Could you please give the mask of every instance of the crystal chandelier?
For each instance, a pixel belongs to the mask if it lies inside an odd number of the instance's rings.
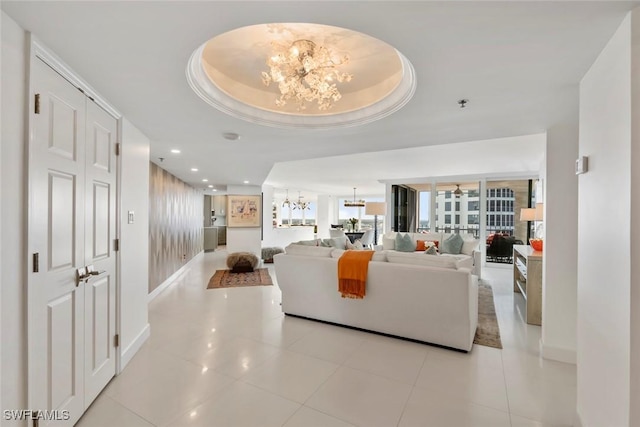
[[[310,210],[311,202],[303,201],[302,200],[303,196],[301,196],[299,191],[298,201],[293,203],[294,205],[293,210],[298,209],[303,210],[303,211],[307,209]]]
[[[354,194],[353,201],[345,200],[344,202],[344,206],[347,207],[365,207],[365,200],[361,199],[360,200],[356,200],[356,189],[354,186],[353,191],[354,189]]]
[[[269,72],[262,71],[262,81],[267,87],[272,83],[277,84],[281,95],[276,101],[276,105],[281,107],[291,100],[297,103],[299,111],[306,109],[305,102],[317,102],[319,110],[326,110],[332,107],[333,103],[342,98],[335,82],[349,82],[353,76],[348,73],[341,72],[336,68],[347,63],[350,58],[346,55],[336,61],[333,52],[324,46],[319,46],[311,40],[299,39],[289,44],[275,42],[271,43],[273,50],[271,55],[266,62],[269,68]]]

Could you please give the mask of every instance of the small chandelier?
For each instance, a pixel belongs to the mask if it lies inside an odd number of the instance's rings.
[[[288,195],[288,190],[286,190],[286,197],[282,205],[282,207],[287,207],[291,208],[292,206],[292,202],[289,200]]]
[[[310,210],[311,202],[303,201],[302,200],[303,196],[301,196],[299,191],[299,194],[298,201],[293,203],[294,206],[293,209],[308,210]]]
[[[354,194],[353,201],[351,201],[345,200],[344,205],[346,207],[365,207],[366,203],[365,204],[365,200],[362,199],[356,200],[356,189],[354,186],[353,191],[354,189]]]
[[[277,106],[282,107],[291,99],[298,104],[298,110],[306,109],[305,102],[317,102],[319,110],[326,110],[331,108],[334,102],[342,98],[335,82],[349,82],[353,76],[348,73],[341,72],[336,68],[349,62],[347,54],[335,62],[333,52],[324,46],[319,46],[311,40],[300,39],[288,44],[272,42],[273,52],[266,62],[269,68],[269,72],[262,71],[262,81],[267,87],[272,82],[277,84],[281,95],[275,102]]]
[[[453,193],[455,196],[456,197],[461,197],[459,196],[463,195],[463,191],[460,189],[460,185],[459,184],[455,184],[457,185],[456,191],[455,189]]]

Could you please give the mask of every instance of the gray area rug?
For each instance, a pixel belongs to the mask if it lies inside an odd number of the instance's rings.
[[[478,288],[478,325],[473,343],[475,344],[502,349],[499,326],[496,315],[492,289],[490,285],[480,282]]]

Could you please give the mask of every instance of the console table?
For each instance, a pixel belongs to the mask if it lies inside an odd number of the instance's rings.
[[[364,234],[364,232],[345,232],[345,234],[349,239],[352,242],[350,243],[354,243],[356,239],[361,239]]]
[[[542,321],[542,263],[543,255],[542,251],[536,251],[528,245],[513,245],[513,262],[514,280],[513,278],[514,291],[522,294],[525,300],[526,312],[526,321],[528,324],[541,325]]]

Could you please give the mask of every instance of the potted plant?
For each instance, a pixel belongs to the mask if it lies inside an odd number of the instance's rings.
[[[358,222],[358,219],[356,218],[351,218],[347,221],[351,224],[351,227],[352,231],[355,231],[355,228]]]

